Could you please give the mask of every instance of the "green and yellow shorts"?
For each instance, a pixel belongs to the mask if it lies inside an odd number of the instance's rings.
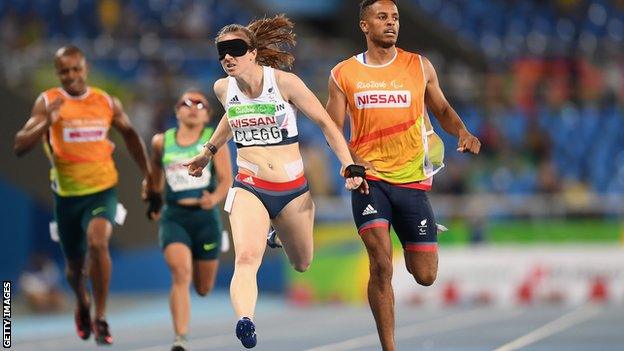
[[[57,223],[60,242],[64,254],[67,259],[75,259],[85,257],[87,249],[87,230],[89,223],[93,218],[100,217],[107,219],[112,225],[114,222],[118,202],[116,188],[112,188],[93,194],[78,196],[61,196],[55,193],[54,196],[54,216]]]
[[[183,243],[191,249],[193,260],[208,260],[217,259],[220,253],[222,233],[222,225],[220,215],[218,209],[205,210],[197,206],[183,206],[173,203],[168,203],[163,209],[160,220],[159,237],[159,242],[160,246],[163,251],[169,244],[176,242]]]

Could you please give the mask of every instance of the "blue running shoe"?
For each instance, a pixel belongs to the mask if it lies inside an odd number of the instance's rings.
[[[236,326],[236,336],[241,342],[244,347],[249,349],[255,347],[257,343],[257,336],[255,332],[255,326],[251,319],[247,317],[243,317],[243,318],[239,320]]]
[[[277,234],[275,230],[271,229],[267,236],[267,245],[271,248],[282,248],[282,244],[280,239],[277,236]]]

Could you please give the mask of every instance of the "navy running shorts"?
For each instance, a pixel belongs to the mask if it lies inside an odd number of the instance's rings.
[[[405,251],[437,251],[437,229],[433,211],[429,202],[426,191],[389,183],[381,180],[368,180],[369,188],[369,195],[363,194],[358,191],[352,191],[352,209],[354,220],[360,234],[364,236],[366,230],[376,227],[388,228],[393,227]]]
[[[262,203],[268,212],[271,219],[276,218],[285,206],[294,199],[309,191],[309,187],[306,178],[303,176],[292,181],[280,183],[269,182],[249,175],[239,174],[234,178],[233,186],[247,190],[256,196]]]

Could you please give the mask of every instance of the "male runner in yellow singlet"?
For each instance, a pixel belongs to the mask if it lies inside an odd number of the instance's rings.
[[[118,176],[112,156],[114,146],[108,138],[108,129],[112,126],[122,135],[128,149],[145,177],[148,190],[153,191],[153,182],[149,179],[150,169],[144,144],[132,126],[118,99],[110,96],[106,92],[86,84],[88,70],[84,55],[78,47],[68,46],[59,49],[55,56],[55,67],[61,86],[46,90],[36,100],[30,117],[24,126],[16,135],[14,149],[18,157],[32,149],[39,140],[43,140],[44,147],[53,167],[50,173],[55,202],[54,214],[57,222],[61,245],[66,261],[66,277],[77,298],[75,320],[78,337],[87,340],[93,329],[97,344],[113,344],[105,316],[105,310],[111,272],[111,262],[108,247],[117,205],[116,187]],[[95,308],[95,318],[91,322],[90,307],[90,294],[86,286],[86,276],[91,278]],[[89,264],[85,265],[85,257],[89,257]]]
[[[329,84],[328,112],[339,128],[343,127],[346,113],[351,117],[351,138],[349,146],[354,159],[368,168],[366,178],[369,184],[369,193],[352,192],[352,209],[357,228],[369,254],[370,274],[368,285],[368,300],[376,322],[383,351],[394,350],[394,298],[391,283],[393,270],[391,241],[388,227],[393,226],[402,244],[407,269],[420,285],[430,286],[436,278],[438,264],[436,223],[426,193],[431,187],[433,175],[443,167],[444,146],[432,129],[426,110],[428,108],[434,113],[444,130],[459,138],[457,151],[479,153],[480,141],[470,133],[443,95],[433,66],[425,57],[399,49],[395,46],[399,30],[399,13],[394,0],[365,0],[360,3],[360,27],[366,38],[368,50],[341,62],[332,69]]]

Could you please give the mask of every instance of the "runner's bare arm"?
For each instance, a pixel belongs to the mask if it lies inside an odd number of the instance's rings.
[[[151,166],[149,162],[144,142],[140,137],[132,125],[120,101],[116,97],[112,97],[113,105],[113,117],[112,124],[113,128],[121,134],[128,150],[141,171],[148,184],[147,185],[148,189],[152,191],[157,191],[151,179]]]
[[[164,189],[164,182],[162,160],[164,145],[164,134],[161,133],[154,135],[151,142],[152,150],[150,161],[151,165],[151,173],[150,177],[143,180],[142,185],[142,190],[141,195],[143,200],[148,202],[147,218],[151,220],[158,220],[160,215],[160,211],[162,207],[162,193]],[[147,179],[152,179],[153,185],[151,189],[148,186]]]
[[[152,148],[151,151],[150,164],[151,162],[151,178],[154,184],[154,190],[159,193],[163,192],[164,188],[164,181],[162,160],[164,145],[164,134],[158,133],[153,136],[151,143]]]
[[[347,99],[343,92],[340,89],[331,75],[330,74],[328,85],[329,96],[326,106],[327,112],[344,136],[344,124],[347,112]],[[371,163],[366,161],[361,157],[350,147],[349,148],[350,153],[355,163],[362,165],[367,169],[374,169],[374,167]]]
[[[475,154],[479,153],[480,147],[480,143],[478,139],[469,132],[461,119],[456,112],[450,105],[440,88],[438,78],[434,68],[430,61],[422,56],[425,76],[427,82],[425,96],[425,102],[427,107],[432,111],[444,130],[450,134],[458,137],[458,151],[463,152],[467,151]]]
[[[327,112],[338,128],[338,129],[344,133],[344,122],[346,117],[347,109],[347,98],[337,85],[332,76],[330,75],[328,83],[328,100],[326,106]]]
[[[222,117],[208,143],[214,145],[218,150],[232,138],[232,132],[227,119],[227,110]],[[200,153],[183,165],[188,168],[189,174],[190,175],[197,177],[201,176],[203,169],[209,162],[213,156],[212,152],[208,147],[204,147]],[[216,81],[214,85],[214,90],[215,94],[223,106],[226,97],[227,89],[227,78],[223,78]]]
[[[31,116],[20,130],[16,134],[14,142],[14,152],[17,156],[21,156],[30,151],[45,134],[48,130],[50,126],[58,117],[58,110],[64,101],[60,97],[50,103],[50,106],[46,107],[45,101],[42,94],[36,100],[32,109]]]
[[[291,101],[300,110],[320,127],[326,138],[330,146],[344,167],[354,163],[343,135],[332,120],[315,95],[309,89],[301,79],[292,73],[280,72],[279,78],[280,88],[284,97],[287,101]]]
[[[229,124],[227,118],[227,113],[224,113],[217,126],[213,134],[210,139],[209,143],[215,145],[219,149],[227,143],[232,137],[232,132]],[[206,149],[204,152],[208,152]]]
[[[216,146],[218,149],[226,143],[232,138],[232,134],[227,118],[227,110],[219,122],[209,142]],[[213,88],[215,94],[222,105],[225,106],[225,102],[227,91],[227,86],[228,82],[227,78],[223,78],[216,81]]]
[[[217,186],[212,194],[216,203],[223,201],[228,193],[229,189],[232,185],[233,178],[232,177],[232,168],[230,154],[229,150],[227,146],[218,149],[220,150],[215,154],[213,161],[217,179]]]

